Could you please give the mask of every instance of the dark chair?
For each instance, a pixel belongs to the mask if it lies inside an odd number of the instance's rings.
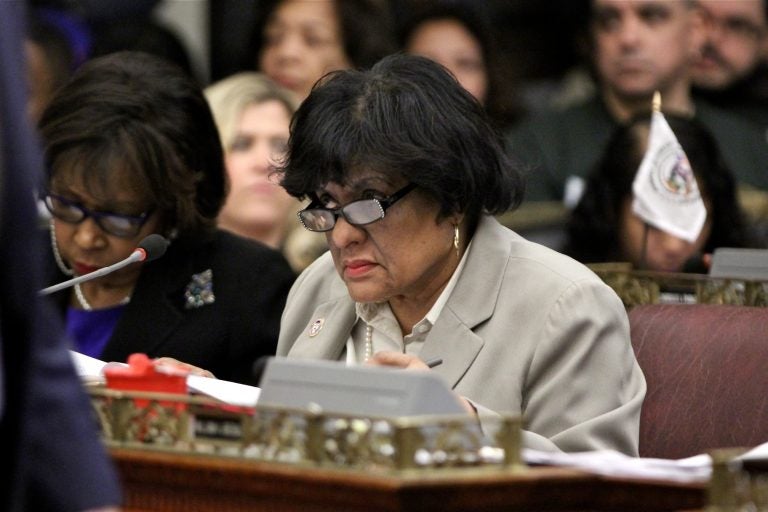
[[[683,305],[656,304],[637,306],[629,310],[632,343],[639,363],[646,377],[648,389],[641,416],[639,450],[642,457],[677,459],[704,453],[716,448],[733,447],[752,447],[768,441],[768,308],[695,304]]]

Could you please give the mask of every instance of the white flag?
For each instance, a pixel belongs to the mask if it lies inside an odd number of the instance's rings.
[[[648,147],[633,183],[634,200],[632,206],[633,212],[650,225],[692,243],[697,239],[706,220],[707,213],[693,172],[687,157],[669,125],[661,112],[655,110],[652,115]]]

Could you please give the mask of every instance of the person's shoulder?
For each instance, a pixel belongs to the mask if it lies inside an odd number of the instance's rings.
[[[509,275],[509,283],[515,283],[515,288],[522,291],[527,300],[540,304],[543,309],[560,304],[566,304],[589,311],[596,307],[604,313],[609,310],[621,315],[625,311],[622,303],[615,291],[587,266],[571,257],[534,242],[528,241],[521,237],[513,246],[510,264],[512,271]]]
[[[281,275],[294,275],[293,271],[281,252],[260,242],[237,235],[224,230],[217,229],[203,244],[194,250],[198,255],[209,259],[212,265],[231,273],[261,273],[263,277],[269,277],[263,272],[269,272],[275,278]]]
[[[238,235],[225,230],[217,229],[210,238],[208,242],[208,247],[211,252],[221,257],[234,259],[249,258],[278,258],[282,255],[279,250],[272,248],[261,242]]]
[[[481,255],[483,270],[475,271],[484,276],[489,272],[485,268],[493,267],[494,278],[499,280],[500,300],[504,308],[515,310],[525,304],[538,304],[544,312],[565,296],[577,303],[582,300],[595,304],[594,300],[612,307],[619,307],[621,303],[613,290],[588,267],[572,258],[546,246],[528,240],[519,234],[497,223],[484,222],[472,243],[479,242],[478,246],[473,248],[474,254]]]
[[[697,100],[695,118],[711,132],[720,145],[721,151],[725,151],[729,148],[722,146],[728,144],[746,144],[758,148],[761,152],[761,156],[768,155],[768,139],[765,135],[763,127],[733,111],[714,105],[704,100]]]
[[[728,130],[736,128],[743,130],[758,132],[757,128],[749,121],[732,111],[715,105],[703,99],[697,99],[695,104],[696,106],[696,113],[695,117],[703,124],[713,131],[720,131],[719,127],[724,130]]]
[[[560,108],[547,108],[530,114],[514,125],[509,129],[508,133],[512,138],[527,131],[538,132],[544,131],[548,132],[561,131],[571,126],[578,125],[592,124],[599,120],[606,118],[607,112],[601,101],[596,96],[575,104]]]
[[[710,131],[727,165],[740,183],[745,183],[757,188],[764,190],[768,189],[768,175],[764,172],[768,163],[768,138],[764,129],[734,113],[713,105],[704,101],[696,101],[696,119],[706,128]]]
[[[535,267],[540,274],[547,275],[552,279],[560,279],[573,282],[578,281],[601,281],[599,277],[584,264],[558,251],[535,242],[520,237],[512,243],[512,250],[511,257],[517,260],[516,264],[525,266],[531,273]]]
[[[305,287],[318,288],[324,288],[336,286],[340,283],[344,285],[337,273],[335,267],[330,251],[327,251],[310,264],[299,276],[297,280],[297,285],[300,284]]]
[[[336,271],[330,252],[326,252],[318,258],[303,271],[299,275],[294,284],[289,295],[286,311],[298,309],[302,311],[309,308],[332,301],[345,300],[351,300],[345,284]]]
[[[518,278],[528,277],[532,279],[557,280],[572,282],[585,280],[602,282],[598,276],[582,263],[556,250],[529,240],[516,232],[500,224],[497,220],[493,219],[493,222],[484,223],[484,231],[492,235],[483,235],[480,239],[481,243],[492,244],[500,244],[508,254],[509,263],[508,270]]]

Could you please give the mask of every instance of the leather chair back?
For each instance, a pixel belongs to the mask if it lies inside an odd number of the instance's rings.
[[[768,308],[737,306],[694,304],[683,305],[656,304],[637,306],[629,310],[632,344],[647,381],[648,389],[641,416],[639,452],[641,456],[674,459],[705,453],[712,449],[730,447],[752,447],[768,441]]]

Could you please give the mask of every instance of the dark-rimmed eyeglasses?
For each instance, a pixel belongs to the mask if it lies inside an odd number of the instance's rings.
[[[44,204],[53,217],[67,223],[77,224],[89,217],[106,233],[123,238],[132,238],[138,235],[141,229],[151,215],[152,210],[136,215],[128,215],[91,210],[78,203],[57,195],[49,193],[42,197]]]
[[[413,182],[385,198],[381,199],[362,199],[351,202],[340,208],[327,208],[321,207],[314,202],[304,209],[298,212],[301,223],[306,229],[316,232],[324,232],[332,230],[336,223],[337,217],[341,215],[350,224],[357,226],[367,225],[385,218],[385,211],[417,186]]]

